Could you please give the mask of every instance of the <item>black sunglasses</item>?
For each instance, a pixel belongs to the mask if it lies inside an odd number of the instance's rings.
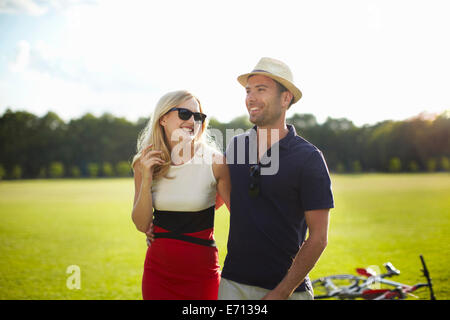
[[[194,116],[194,121],[200,121],[203,123],[205,120],[207,116],[205,114],[198,112],[193,112],[188,109],[184,108],[181,108],[175,107],[171,109],[167,112],[175,111],[178,111],[178,115],[181,120],[187,120]]]
[[[249,196],[253,197],[257,197],[259,195],[260,189],[260,174],[261,168],[259,164],[254,165],[250,166],[250,179],[249,192]]]

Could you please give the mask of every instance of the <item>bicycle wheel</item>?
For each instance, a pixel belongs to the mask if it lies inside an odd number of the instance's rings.
[[[359,283],[364,281],[366,279],[353,275],[332,275],[317,279],[312,281],[313,290],[314,292],[314,299],[318,299],[337,298],[339,299],[354,298],[358,296]],[[352,296],[352,291],[354,293]]]

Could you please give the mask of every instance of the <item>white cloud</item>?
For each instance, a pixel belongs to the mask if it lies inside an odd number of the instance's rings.
[[[46,13],[48,9],[46,7],[38,5],[32,0],[0,0],[0,13],[15,14],[26,14],[36,16],[42,15]]]
[[[39,1],[31,0],[0,0],[0,13],[11,14],[23,14],[33,16],[40,16],[45,14],[51,9],[59,11],[63,11],[68,9],[73,6],[82,5],[90,5],[98,3],[96,0],[37,0]]]
[[[9,63],[9,69],[13,72],[20,72],[25,70],[29,64],[30,60],[30,45],[27,41],[23,40],[17,44],[17,46],[16,51],[17,49],[16,55],[13,61]]]
[[[136,79],[136,76],[128,70],[124,70],[119,66],[115,68],[110,67],[115,63],[104,65],[98,64],[88,58],[83,59],[73,54],[67,54],[63,51],[42,41],[38,41],[32,45],[28,42],[22,39],[17,45],[15,57],[9,63],[9,70],[16,73],[31,71],[64,81],[82,84],[90,88],[94,91],[139,91],[152,89],[144,82]],[[103,57],[99,57],[98,63]],[[105,56],[108,54],[103,52]]]

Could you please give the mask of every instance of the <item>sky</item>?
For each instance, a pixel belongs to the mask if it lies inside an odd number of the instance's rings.
[[[357,125],[372,124],[385,120],[404,120],[422,112],[439,113],[450,109],[450,2],[433,0],[421,1],[382,0],[248,1],[191,0],[187,1],[43,0],[0,0],[0,115],[7,109],[28,111],[41,117],[51,110],[67,121],[79,117],[88,112],[98,116],[106,112],[135,121],[141,117],[149,117],[159,98],[170,90],[187,89],[199,98],[206,114],[224,123],[245,113],[245,89],[235,80],[239,75],[251,71],[262,56],[283,60],[292,70],[295,83],[303,93],[302,99],[291,107],[287,116],[297,113],[312,113],[321,124],[329,117],[350,119]]]

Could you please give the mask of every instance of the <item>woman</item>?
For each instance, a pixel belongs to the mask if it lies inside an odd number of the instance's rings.
[[[227,166],[223,155],[208,147],[205,141],[206,119],[199,100],[187,91],[175,91],[164,95],[159,101],[149,122],[138,138],[138,151],[133,160],[132,166],[134,171],[135,189],[134,205],[131,218],[139,231],[145,233],[153,222],[153,231],[156,239],[148,249],[144,265],[144,271],[142,283],[143,299],[181,299],[185,300],[202,299],[217,299],[220,276],[218,261],[218,255],[213,236],[214,210],[217,192],[229,208],[230,180]]]

